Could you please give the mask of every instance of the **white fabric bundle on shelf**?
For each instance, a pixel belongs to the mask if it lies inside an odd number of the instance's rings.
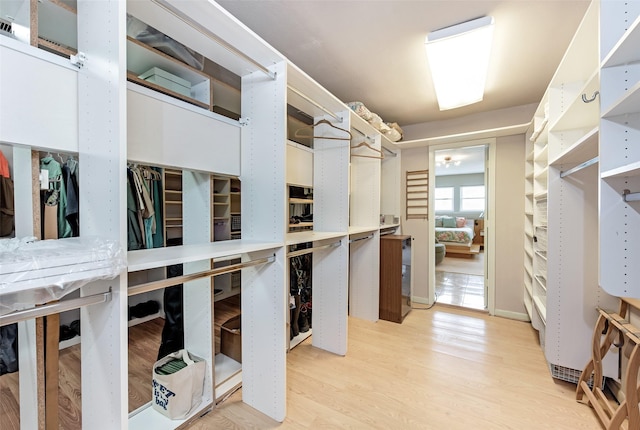
[[[403,137],[403,132],[397,123],[385,123],[379,115],[370,111],[362,102],[355,101],[347,103],[347,106],[359,116],[371,124],[374,128],[382,133],[387,138],[391,141],[394,142],[400,141]]]
[[[362,102],[356,101],[355,102],[351,102],[347,103],[347,106],[356,113],[356,114],[362,118],[366,121],[370,121],[372,117],[372,113],[366,107]]]

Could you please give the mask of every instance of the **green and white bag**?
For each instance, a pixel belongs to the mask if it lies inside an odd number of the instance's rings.
[[[182,419],[188,416],[193,409],[200,404],[202,398],[205,370],[205,360],[190,354],[183,349],[158,360],[153,367],[153,378],[152,382],[153,396],[152,404],[154,409],[171,419]]]

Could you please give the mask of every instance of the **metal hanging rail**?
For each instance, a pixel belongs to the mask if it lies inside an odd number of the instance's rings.
[[[372,143],[375,143],[375,139],[367,135],[359,130],[355,128],[351,128],[367,140],[368,140]]]
[[[372,234],[370,235],[368,235],[368,236],[355,239],[348,240],[350,244],[356,242],[364,240],[372,239],[375,236]]]
[[[382,149],[386,151],[391,155],[394,157],[398,156],[396,155],[398,154],[394,152],[383,146],[382,145]]]
[[[271,71],[266,67],[261,64],[241,51],[237,49],[225,41],[205,27],[194,21],[189,17],[185,15],[166,2],[166,0],[151,0],[182,21],[195,29],[232,53],[255,66],[269,77],[274,80],[277,78],[277,74]]]
[[[594,157],[594,158],[584,162],[566,171],[561,171],[560,173],[560,177],[563,178],[577,172],[598,162],[599,161],[599,157],[598,156]]]
[[[317,247],[307,248],[295,251],[289,252],[287,254],[287,258],[292,258],[298,256],[307,254],[320,250],[338,246],[341,244],[341,241],[337,241],[331,244],[319,246]]]
[[[208,277],[234,272],[244,268],[269,263],[275,261],[275,256],[271,256],[265,258],[247,261],[236,264],[194,273],[145,283],[134,286],[128,288],[128,296],[131,296],[157,290],[163,288],[169,287],[186,282]]]
[[[289,89],[293,92],[307,101],[320,109],[332,117],[341,124],[343,121],[343,119],[323,106],[319,104],[295,88],[290,85],[288,85],[288,89]]]
[[[111,300],[112,294],[110,290],[108,292],[67,300],[57,302],[29,309],[17,311],[4,315],[0,316],[0,327],[11,324],[35,318],[43,317],[79,308],[90,305],[107,302]]]
[[[625,202],[629,202],[640,201],[640,192],[636,192],[632,193],[628,189],[624,189],[622,193],[623,199]]]

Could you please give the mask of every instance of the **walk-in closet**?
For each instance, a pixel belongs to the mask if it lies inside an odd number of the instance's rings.
[[[458,428],[549,424],[640,429],[638,410],[640,291],[636,287],[640,189],[640,152],[636,147],[640,126],[640,1],[596,0],[585,2],[585,14],[540,99],[499,112],[495,123],[477,116],[407,125],[407,141],[399,124],[366,119],[364,103],[342,100],[215,1],[167,0],[16,0],[0,2],[0,423],[1,429],[158,429],[281,426],[285,427]],[[475,311],[454,309],[434,296],[435,152],[439,148],[486,141],[487,211],[476,229],[486,254],[485,306]],[[360,90],[358,76],[342,75],[343,58],[326,59],[332,74],[355,80],[340,84]],[[361,78],[376,66],[358,65]],[[322,58],[324,41],[317,41],[317,55]],[[394,62],[381,52],[379,61]]]

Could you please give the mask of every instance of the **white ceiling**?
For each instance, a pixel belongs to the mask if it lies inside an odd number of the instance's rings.
[[[379,114],[385,122],[398,122],[401,126],[441,120],[539,102],[589,4],[589,0],[519,0],[497,1],[471,0],[268,0],[217,0],[222,6],[342,101],[361,101],[372,111]],[[470,106],[443,112],[439,111],[427,66],[424,45],[425,36],[431,31],[485,15],[492,15],[495,20],[494,42],[486,92],[483,101]]]
[[[435,163],[443,161],[445,157],[451,157],[451,161],[461,161],[458,166],[451,164],[447,168],[443,165],[439,166],[436,165],[435,171],[437,176],[458,175],[463,174],[484,173],[485,145],[479,145],[477,146],[451,149],[439,150],[435,152]]]

